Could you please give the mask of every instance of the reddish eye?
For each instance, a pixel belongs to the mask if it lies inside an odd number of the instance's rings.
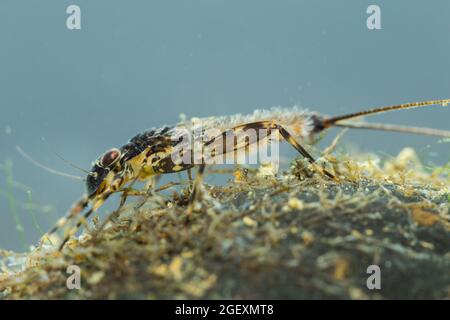
[[[100,162],[101,166],[105,168],[110,166],[118,160],[121,154],[120,150],[116,149],[110,149],[112,150],[107,151],[102,157]]]

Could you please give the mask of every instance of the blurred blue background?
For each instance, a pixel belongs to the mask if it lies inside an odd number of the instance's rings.
[[[0,248],[22,250],[24,243],[35,243],[41,234],[32,219],[33,213],[40,227],[45,230],[85,191],[82,183],[50,174],[34,166],[19,155],[15,148],[18,144],[37,160],[55,169],[80,175],[57,157],[54,152],[85,168],[107,148],[121,145],[138,132],[150,127],[179,122],[180,112],[190,117],[252,112],[256,108],[298,105],[328,114],[340,114],[372,107],[428,99],[449,97],[450,1],[388,1],[214,0],[179,1],[53,0],[42,1],[2,0],[0,4],[0,163],[13,169],[0,171]],[[449,144],[435,144],[436,138],[381,132],[352,131],[345,136],[345,143],[356,146],[361,150],[394,155],[406,145],[423,151],[422,158],[428,164],[443,164],[449,161]],[[387,114],[370,120],[417,125],[449,129],[450,109],[437,108]],[[382,30],[368,30],[366,9],[371,3],[381,6]],[[68,30],[66,9],[71,3],[81,7],[81,30]],[[16,229],[14,212],[25,229],[25,240]]]

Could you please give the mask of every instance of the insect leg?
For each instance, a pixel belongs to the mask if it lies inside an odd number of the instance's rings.
[[[273,130],[278,130],[281,136],[303,156],[315,169],[317,171],[331,179],[336,180],[333,174],[322,168],[318,166],[315,160],[295,139],[283,126],[272,121],[258,121],[237,126],[225,131],[220,135],[212,139],[205,143],[205,146],[209,146],[214,144],[220,142],[220,139],[227,139],[225,138],[231,134],[229,133],[238,132],[236,133],[244,132],[249,129],[259,130],[260,129],[267,129],[267,136]],[[250,144],[258,142],[256,141],[250,141],[241,146],[235,146],[233,150],[234,152],[241,148],[248,148]],[[266,137],[259,137],[258,135],[257,139],[261,139]],[[224,153],[228,152],[228,150],[223,150]]]
[[[62,250],[64,246],[73,234],[75,234],[79,229],[82,225],[85,220],[89,218],[92,213],[95,212],[95,208],[91,208],[84,214],[82,218],[80,218],[75,227],[70,230],[63,240],[58,249],[60,251]],[[103,195],[101,201],[106,201],[113,192],[110,192]]]
[[[317,165],[316,161],[290,134],[289,132],[282,127],[276,124],[275,125],[276,129],[278,129],[280,133],[286,141],[294,147],[300,154],[304,156],[307,160],[317,171],[331,179],[336,180],[335,176],[326,170]]]
[[[49,235],[53,234],[58,230],[66,225],[67,225],[68,222],[74,218],[85,209],[88,205],[88,197],[89,196],[85,195],[83,197],[76,202],[74,204],[71,208],[66,216],[66,217],[59,219],[59,220],[56,224],[47,234]]]
[[[75,227],[70,230],[68,234],[67,234],[58,248],[58,251],[61,251],[65,245],[72,235],[76,233],[82,224],[82,221],[88,218],[94,211],[93,209],[89,209],[83,216],[83,218],[78,221]]]
[[[206,165],[204,164],[200,164],[199,167],[197,174],[194,181],[193,189],[190,195],[189,201],[189,205],[187,210],[188,214],[192,213],[194,209],[196,199],[197,200],[198,199],[201,192],[203,177]]]
[[[176,182],[169,182],[165,184],[160,187],[158,187],[158,188],[154,190],[154,192],[158,192],[171,188],[171,187],[180,185],[182,183]]]
[[[107,217],[102,223],[96,232],[95,237],[101,232],[108,222],[118,214],[125,204],[126,201],[129,194],[128,190],[127,189],[123,190],[117,189],[118,190],[114,192],[118,192],[122,191],[120,202],[118,208],[108,215]],[[133,186],[138,180],[140,174],[144,168],[143,165],[139,170],[137,175],[136,176],[131,182],[128,188],[131,192]],[[113,192],[112,192],[108,194],[108,197],[113,193]]]

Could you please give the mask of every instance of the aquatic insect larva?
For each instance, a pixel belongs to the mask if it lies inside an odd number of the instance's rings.
[[[175,161],[193,152],[192,141],[200,143],[202,147],[209,148],[216,157],[227,153],[247,149],[252,145],[268,138],[275,131],[277,139],[284,140],[294,147],[313,167],[317,172],[329,179],[336,179],[332,173],[315,164],[315,160],[301,144],[313,143],[317,137],[331,127],[342,127],[403,132],[446,137],[450,137],[450,131],[427,128],[413,127],[354,121],[355,118],[397,110],[448,104],[450,99],[444,99],[403,104],[377,108],[335,117],[328,117],[315,112],[294,108],[289,109],[275,108],[268,110],[258,110],[247,116],[240,115],[194,119],[171,126],[148,130],[138,134],[122,147],[109,149],[95,161],[86,178],[86,194],[73,207],[66,218],[62,218],[50,232],[54,232],[76,217],[90,205],[90,209],[83,216],[85,220],[95,211],[113,194],[118,192],[122,193],[121,207],[127,196],[135,191],[128,187],[136,181],[145,181],[157,175],[178,172],[198,167],[198,171],[190,201],[195,201],[202,175],[207,164],[202,155],[199,162]],[[226,137],[232,134],[236,137],[246,134],[251,129],[259,133],[252,139],[234,139],[231,147],[225,144]],[[70,238],[70,233],[60,245],[61,249]],[[71,234],[81,226],[81,218]],[[192,139],[185,139],[187,135]]]

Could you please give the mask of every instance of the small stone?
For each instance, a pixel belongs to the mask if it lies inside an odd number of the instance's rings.
[[[314,241],[314,236],[311,232],[307,231],[304,231],[301,236],[304,243],[307,246],[311,245]]]
[[[357,239],[361,239],[363,238],[363,234],[361,233],[357,230],[352,230],[351,235]]]
[[[351,287],[349,290],[349,292],[350,298],[354,300],[358,300],[367,299],[367,297],[365,293],[359,288]]]
[[[304,202],[297,198],[290,198],[288,202],[288,206],[292,209],[299,210],[303,210],[304,208]]]
[[[243,220],[243,222],[246,226],[251,227],[257,226],[257,222],[249,217],[244,217]]]
[[[97,284],[104,278],[105,274],[103,271],[97,271],[99,272],[95,272],[88,278],[87,282],[92,285],[96,285]]]

